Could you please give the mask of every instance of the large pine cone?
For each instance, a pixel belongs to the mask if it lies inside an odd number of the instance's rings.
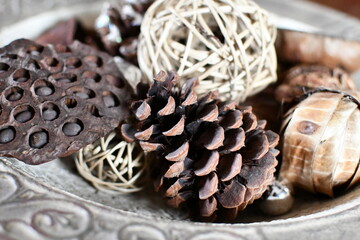
[[[198,100],[194,91],[195,80],[189,80],[181,91],[175,89],[174,84],[179,78],[175,73],[160,72],[155,78],[144,100],[135,101],[132,105],[133,117],[128,123],[121,126],[122,135],[129,141],[138,140],[144,151],[156,153],[154,162],[151,164],[156,190],[162,190],[170,205],[176,207],[186,202],[194,208],[195,214],[203,219],[213,221],[217,216],[227,219],[236,217],[238,212],[261,196],[273,179],[273,175],[277,161],[275,157],[279,152],[273,148],[278,144],[279,137],[275,132],[263,130],[266,122],[262,120],[257,120],[250,107],[239,107],[234,103],[226,104],[214,99],[215,93],[210,93]]]

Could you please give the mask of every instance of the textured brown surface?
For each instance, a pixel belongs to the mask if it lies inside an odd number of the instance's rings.
[[[20,39],[0,49],[0,87],[2,94],[1,99],[0,134],[0,151],[2,155],[15,157],[27,163],[38,164],[63,156],[69,155],[89,143],[104,135],[117,126],[122,119],[127,115],[127,103],[131,90],[127,83],[111,58],[107,54],[99,52],[86,45],[76,42],[69,46],[44,47],[26,39]]]
[[[284,30],[279,30],[276,42],[276,47],[279,60],[283,62],[313,64],[324,65],[330,68],[340,67],[349,72],[357,71],[360,67],[360,60],[358,56],[360,55],[360,42],[347,40],[308,33]]]
[[[299,97],[309,90],[317,88],[325,88],[337,90],[355,90],[355,83],[347,73],[341,69],[337,68],[333,69],[323,66],[319,65],[299,65],[292,68],[286,73],[281,85],[276,88],[275,95],[277,101],[282,102],[291,102],[294,98]]]
[[[134,115],[131,124],[124,124],[121,129],[125,138],[131,141],[136,139],[145,151],[157,153],[152,164],[155,189],[163,191],[169,205],[177,208],[184,203],[189,204],[194,211],[193,215],[200,216],[202,220],[213,221],[218,217],[223,220],[227,220],[235,218],[241,210],[261,196],[273,179],[278,151],[274,149],[279,139],[278,135],[271,131],[264,131],[266,122],[258,119],[252,112],[252,107],[239,107],[234,103],[225,104],[217,100],[215,94],[210,93],[198,99],[194,91],[195,79],[189,80],[180,92],[174,86],[178,80],[177,74],[161,72],[154,79],[154,84],[150,87],[146,98],[133,103],[132,108]]]

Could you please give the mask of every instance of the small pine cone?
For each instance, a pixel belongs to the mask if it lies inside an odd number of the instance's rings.
[[[318,65],[300,65],[292,68],[286,73],[285,77],[280,86],[276,89],[275,94],[277,101],[282,102],[290,102],[297,97],[303,95],[306,91],[317,88],[324,88],[336,90],[352,90],[356,89],[355,84],[351,78],[346,72],[339,68],[332,69],[324,66]]]
[[[131,62],[137,62],[137,60],[133,54],[128,53],[134,51],[132,50],[137,48],[137,39],[133,44],[129,44],[139,36],[141,22],[142,24],[143,17],[148,7],[152,4],[153,0],[123,0],[115,3],[105,3],[102,12],[96,21],[96,25],[95,27],[100,36],[103,43],[107,51],[113,55],[119,55],[119,50],[122,57]]]
[[[238,107],[235,103],[225,104],[217,100],[214,93],[210,93],[198,100],[194,91],[195,79],[188,80],[182,90],[175,89],[174,85],[179,77],[174,73],[160,72],[154,79],[153,85],[149,88],[145,99],[133,102],[131,106],[133,113],[133,118],[121,126],[122,135],[128,141],[137,140],[145,152],[154,152],[154,160],[151,164],[156,191],[163,191],[169,205],[177,207],[186,202],[193,207],[195,216],[208,221],[212,221],[219,217],[225,219],[231,219],[236,217],[237,213],[262,195],[267,188],[273,181],[273,176],[277,163],[276,156],[279,152],[273,148],[278,144],[279,136],[273,132],[264,130],[266,122],[262,120],[257,120],[250,107]],[[140,95],[145,96],[144,92]]]

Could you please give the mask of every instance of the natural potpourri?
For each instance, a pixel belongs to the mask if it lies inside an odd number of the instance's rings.
[[[295,32],[278,30],[276,45],[279,62],[275,54],[275,28],[268,20],[266,12],[251,1],[244,0],[220,1],[196,1],[189,5],[177,5],[176,1],[148,0],[123,0],[111,4],[106,2],[92,29],[87,29],[75,18],[60,22],[37,38],[35,43],[29,40],[18,40],[0,49],[0,87],[2,91],[0,123],[0,151],[3,156],[15,157],[29,164],[37,164],[73,153],[82,148],[77,154],[77,164],[80,174],[99,189],[115,192],[131,192],[140,190],[139,184],[147,178],[141,172],[149,171],[156,190],[174,207],[186,205],[195,219],[205,221],[226,221],[242,215],[238,212],[262,196],[265,202],[259,207],[269,214],[281,214],[289,210],[293,201],[290,183],[308,190],[333,196],[356,183],[359,176],[358,166],[360,158],[359,148],[355,145],[359,140],[359,94],[347,71],[353,72],[360,67],[356,59],[348,58],[341,52],[332,50],[332,46],[338,45],[356,50],[360,49],[359,43]],[[278,172],[275,172],[279,134],[281,143]],[[140,83],[136,90],[132,89],[141,81],[147,82],[155,80],[152,86]],[[261,91],[275,79],[279,82]],[[236,99],[235,104],[218,100]],[[174,69],[186,77],[179,79]],[[317,51],[309,51],[315,43]],[[121,132],[124,139],[115,136]],[[258,95],[246,98],[260,91]],[[239,100],[246,102],[239,105]]]

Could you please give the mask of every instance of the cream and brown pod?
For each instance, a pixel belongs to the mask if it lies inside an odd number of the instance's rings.
[[[138,62],[141,69],[150,81],[161,70],[175,70],[182,79],[189,79],[193,77],[199,77],[199,84],[195,90],[201,96],[215,89],[219,90],[219,97],[223,100],[231,99],[237,101],[243,101],[246,97],[261,91],[268,85],[276,80],[277,59],[274,44],[276,33],[276,27],[269,21],[267,12],[252,1],[246,0],[229,0],[225,1],[215,0],[197,0],[189,1],[167,0],[158,0],[153,3],[147,11],[142,22],[138,54]],[[183,84],[182,80],[179,85]]]
[[[283,160],[280,172],[280,176],[288,180],[296,186],[300,187],[309,191],[333,196],[335,189],[344,189],[359,181],[360,177],[359,161],[360,159],[360,105],[359,101],[360,93],[354,91],[349,94],[335,90],[318,89],[310,92],[294,107],[288,111],[282,124],[283,138],[282,150]]]

